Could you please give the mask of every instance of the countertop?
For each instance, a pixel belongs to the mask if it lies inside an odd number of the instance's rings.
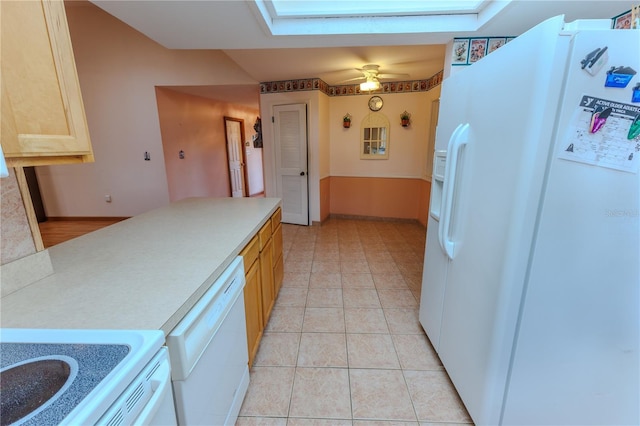
[[[189,198],[140,215],[52,247],[48,249],[54,273],[0,299],[0,318],[2,327],[65,329],[110,329],[163,330],[166,336],[220,275],[280,205],[279,198]]]

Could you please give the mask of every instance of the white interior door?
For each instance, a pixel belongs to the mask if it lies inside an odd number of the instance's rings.
[[[292,105],[282,105],[274,106],[275,157],[276,163],[276,186],[277,194],[282,200],[282,222],[304,225],[309,225],[308,203],[307,138],[306,111],[306,104],[294,104]]]
[[[242,148],[243,150],[243,120],[225,117],[225,131],[228,159],[230,178],[230,182],[232,197],[245,197],[244,172],[244,166]]]

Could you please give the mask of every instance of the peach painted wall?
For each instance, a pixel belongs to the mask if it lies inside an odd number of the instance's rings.
[[[418,221],[426,227],[428,221],[429,207],[431,187],[431,182],[424,180],[420,181],[420,194],[419,198]]]
[[[324,221],[329,218],[330,214],[331,192],[330,188],[331,182],[331,177],[327,177],[320,180],[320,222]]]
[[[181,93],[165,88],[157,88],[156,92],[170,202],[193,196],[226,197],[231,195],[229,183],[227,153],[225,143],[224,116],[243,119],[245,139],[249,141],[254,133],[253,126],[259,110]],[[262,179],[261,150],[251,147],[245,147],[250,174],[249,181],[249,196],[263,191]],[[248,163],[254,157],[258,157],[259,164]],[[186,154],[184,159],[178,158],[181,150]]]
[[[330,208],[331,214],[403,219],[415,219],[419,217],[422,183],[421,179],[380,178],[370,177],[341,177],[331,176],[330,181]]]
[[[155,86],[193,86],[259,84],[220,51],[198,50],[168,50],[87,1],[65,2],[76,64],[96,163],[40,167],[37,171],[47,215],[62,217],[85,216],[105,216],[128,217],[168,204],[170,200],[155,92]],[[112,203],[106,203],[103,197],[107,194],[112,195]],[[151,154],[151,161],[144,161],[145,150]]]

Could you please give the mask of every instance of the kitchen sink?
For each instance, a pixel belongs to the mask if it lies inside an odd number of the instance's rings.
[[[69,386],[77,375],[78,365],[74,359],[66,356],[57,356],[55,357],[43,357],[27,360],[7,367],[0,371],[0,416],[0,424],[4,426],[18,421],[26,417],[41,411],[56,400]]]

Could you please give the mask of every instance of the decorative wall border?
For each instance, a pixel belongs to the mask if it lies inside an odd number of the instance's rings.
[[[372,92],[367,91],[361,92],[359,84],[331,86],[319,78],[301,79],[270,82],[260,82],[260,93],[262,94],[318,90],[329,96],[345,96],[366,94],[373,93],[390,93],[423,92],[431,90],[442,83],[443,75],[443,71],[440,71],[428,79],[407,81],[389,82],[381,83],[380,89]]]

